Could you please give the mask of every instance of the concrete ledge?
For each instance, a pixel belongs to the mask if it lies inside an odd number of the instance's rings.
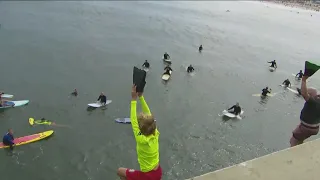
[[[308,142],[296,147],[290,148],[280,151],[258,158],[229,167],[209,173],[190,179],[191,180],[320,180],[320,139],[314,141]]]

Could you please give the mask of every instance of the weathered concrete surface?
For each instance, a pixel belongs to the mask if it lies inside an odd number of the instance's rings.
[[[320,139],[314,141],[308,142],[296,147],[290,148],[280,151],[258,158],[233,166],[202,175],[189,180],[320,180]]]

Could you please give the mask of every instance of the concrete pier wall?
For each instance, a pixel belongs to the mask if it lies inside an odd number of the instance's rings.
[[[280,151],[261,157],[226,168],[209,173],[196,177],[189,179],[192,180],[320,180],[320,139],[301,144],[302,145]]]

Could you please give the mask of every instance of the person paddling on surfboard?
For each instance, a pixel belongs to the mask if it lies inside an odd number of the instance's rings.
[[[194,71],[194,69],[190,63],[190,66],[188,66],[187,71],[189,73]]]
[[[269,67],[277,68],[276,60],[274,60],[267,63],[271,63],[271,66]]]
[[[51,121],[44,119],[46,118],[42,118],[39,120],[34,121],[38,124],[42,124],[51,125],[55,125],[55,123],[53,122],[49,122]]]
[[[149,62],[147,60],[146,59],[144,63],[142,66],[146,68],[149,68],[150,66]]]
[[[269,88],[267,87],[263,89],[262,88],[262,92],[261,96],[265,96],[263,97],[267,96],[268,93],[271,93],[271,88],[269,92]]]
[[[75,90],[71,93],[71,95],[76,96],[78,95],[77,89],[73,89]]]
[[[300,79],[302,78],[303,74],[302,70],[300,70],[300,72],[296,74],[295,78],[296,77]]]
[[[166,74],[170,75],[171,73],[169,72],[173,70],[172,69],[169,65],[165,67],[164,70],[165,70],[164,74]]]
[[[122,179],[135,180],[161,180],[162,174],[162,169],[160,165],[159,156],[159,138],[160,134],[158,130],[156,125],[156,121],[151,113],[142,93],[137,93],[135,84],[133,85],[131,95],[132,96],[131,103],[131,111],[130,116],[133,133],[135,138],[138,162],[140,166],[140,170],[137,170],[120,167],[117,172],[118,176]],[[142,107],[142,113],[137,116],[137,100],[138,96]]]
[[[203,48],[203,46],[201,44],[199,47],[199,52],[202,52]]]
[[[164,68],[164,70],[168,70],[173,71],[171,67],[168,65]]]
[[[241,112],[241,106],[240,108],[239,103],[235,103],[237,104],[228,109],[228,112],[232,113],[236,115],[240,114]],[[235,109],[234,110],[230,112],[231,109]]]
[[[286,79],[282,84],[286,86],[284,87],[289,87],[290,86],[291,88],[291,81],[290,83],[289,79]]]
[[[104,105],[106,104],[107,98],[102,91],[100,95],[97,100],[98,102],[99,100],[101,104]]]
[[[15,143],[14,144],[13,130],[11,129],[9,129],[7,133],[3,136],[3,144],[7,146],[10,146],[10,150],[13,150],[13,146]]]
[[[166,51],[165,54],[163,56],[165,60],[171,59],[170,58],[170,57],[168,53]]]

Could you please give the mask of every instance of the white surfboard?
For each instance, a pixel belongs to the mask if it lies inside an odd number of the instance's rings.
[[[269,67],[269,71],[273,72],[276,68],[272,67]]]
[[[4,98],[13,98],[13,95],[9,94],[2,94],[1,97]]]
[[[170,72],[170,76],[169,74],[163,74],[162,76],[162,80],[166,81],[170,79],[172,72],[173,71],[168,71]]]
[[[115,119],[115,122],[120,123],[126,124],[130,124],[131,122],[130,118],[119,118]]]
[[[149,68],[143,67],[143,70],[147,72],[149,71]]]
[[[88,104],[88,106],[93,107],[99,108],[100,107],[105,106],[111,103],[113,101],[111,100],[107,100],[105,104],[102,104],[99,102],[92,103]]]
[[[25,105],[29,103],[29,100],[21,100],[19,101],[11,101],[5,102],[5,106],[4,107],[0,107],[0,109],[9,108],[13,107],[17,107]]]
[[[171,58],[169,59],[164,59],[164,57],[162,57],[162,60],[168,63],[171,63]]]
[[[258,97],[262,97],[261,93],[259,94],[254,94],[251,96]],[[276,94],[268,93],[267,93],[268,98],[269,97],[272,97]]]
[[[287,87],[288,90],[296,94],[299,94],[298,91],[291,88]]]
[[[241,116],[239,116],[241,115],[245,112],[242,110],[241,111],[240,115],[237,115],[237,117],[235,114],[231,113],[226,110],[225,109],[222,113],[224,114],[222,115],[232,118],[238,117],[236,118],[241,119]]]
[[[284,87],[290,91],[296,94],[299,94],[297,90],[292,89],[292,87],[288,87],[282,84],[280,86]]]

